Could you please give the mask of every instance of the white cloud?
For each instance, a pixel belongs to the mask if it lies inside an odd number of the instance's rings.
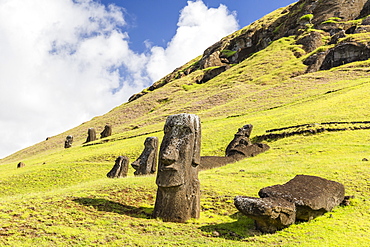
[[[100,4],[91,0],[27,0],[1,0],[0,6],[0,158],[13,152],[43,140],[48,136],[54,135],[73,127],[122,103],[130,96],[189,60],[200,54],[210,45],[237,28],[237,24],[234,14],[228,12],[227,8],[222,5],[216,9],[206,7],[202,1],[189,2],[180,15],[177,32],[167,47],[151,47],[150,52],[138,54],[130,50],[127,33],[121,31],[126,27],[122,9],[112,5],[107,8]]]
[[[225,5],[221,5],[217,8],[209,8],[201,1],[188,1],[188,5],[181,11],[176,34],[168,44],[166,48],[156,46],[151,49],[151,55],[147,67],[148,73],[150,77],[154,81],[169,73],[175,68],[182,65],[199,55],[202,54],[205,49],[225,36],[238,29],[238,25],[235,13],[230,13]]]

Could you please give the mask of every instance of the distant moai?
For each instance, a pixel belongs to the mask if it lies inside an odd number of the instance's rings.
[[[252,144],[249,138],[250,138],[251,133],[253,128],[253,125],[249,124],[246,125],[242,126],[244,127],[238,129],[238,132],[234,135],[234,139],[231,141],[227,147],[225,152],[226,156],[229,156],[230,154],[230,150],[232,149],[239,144],[242,139],[243,141],[246,145],[250,145]]]
[[[21,162],[20,161],[17,165],[17,168],[20,168],[25,167],[25,163]]]
[[[96,132],[94,128],[89,128],[88,131],[88,136],[85,143],[91,142],[96,140]]]
[[[73,140],[73,136],[72,135],[68,135],[66,138],[64,146],[64,148],[70,148],[72,146]]]
[[[163,221],[178,222],[185,222],[191,218],[199,218],[200,210],[200,183],[198,179],[198,167],[200,163],[201,129],[200,120],[198,116],[191,114],[180,114],[168,116],[164,128],[164,137],[160,147],[158,170],[156,181],[158,187],[155,205],[153,213],[153,217],[160,217]]]
[[[143,151],[137,160],[132,163],[131,166],[136,170],[133,175],[142,175],[151,174],[155,173],[156,169],[157,162],[158,142],[158,138],[156,137],[147,137],[144,143],[144,149]]]
[[[104,130],[100,133],[100,137],[101,139],[107,137],[111,136],[112,134],[112,127],[109,125],[105,125]]]
[[[238,132],[234,135],[234,139],[230,142],[226,149],[225,154],[226,152],[226,157],[233,157],[235,161],[236,160],[239,160],[248,157],[253,157],[268,150],[269,150],[270,147],[266,144],[260,143],[252,143],[250,139],[250,136],[254,125],[248,124],[243,126],[243,127],[238,129]]]
[[[107,177],[110,178],[119,178],[126,177],[128,172],[129,158],[124,156],[119,156],[115,161],[115,163],[112,169],[107,173]]]

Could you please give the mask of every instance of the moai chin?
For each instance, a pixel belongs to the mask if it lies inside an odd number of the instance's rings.
[[[68,135],[66,138],[64,148],[70,148],[72,146],[73,140],[73,136],[72,135]]]
[[[88,135],[87,139],[85,143],[91,142],[96,140],[96,132],[94,128],[89,128],[88,131]]]
[[[147,137],[144,143],[144,149],[143,151],[137,160],[132,163],[131,166],[136,170],[133,175],[142,175],[151,174],[155,173],[156,169],[157,162],[158,142],[158,138],[156,137]]]
[[[153,215],[160,218],[164,221],[179,222],[185,222],[191,218],[199,218],[200,208],[200,183],[198,179],[198,167],[200,162],[201,128],[199,116],[191,114],[180,114],[168,116],[164,128],[164,137],[160,147],[158,170],[156,181],[158,187],[156,200]]]

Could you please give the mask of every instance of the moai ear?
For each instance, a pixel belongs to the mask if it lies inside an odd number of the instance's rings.
[[[194,118],[194,122],[193,120],[195,135],[194,140],[194,144],[192,162],[192,166],[195,167],[199,165],[200,165],[200,157],[201,139],[201,126],[199,117],[195,115]]]

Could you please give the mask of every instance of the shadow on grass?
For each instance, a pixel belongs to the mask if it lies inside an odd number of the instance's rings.
[[[119,214],[123,214],[129,216],[139,218],[147,218],[147,219],[151,218],[151,214],[153,210],[153,208],[141,207],[135,207],[127,205],[104,199],[92,198],[78,198],[72,200],[84,206],[87,206],[92,207],[99,211],[111,212]]]
[[[253,237],[263,234],[259,230],[255,230],[254,221],[238,212],[230,216],[230,217],[237,220],[237,221],[230,223],[214,224],[200,227],[200,230],[204,232],[209,236],[224,238],[230,240],[238,240],[238,241],[242,240],[246,242],[250,241],[254,241]]]

